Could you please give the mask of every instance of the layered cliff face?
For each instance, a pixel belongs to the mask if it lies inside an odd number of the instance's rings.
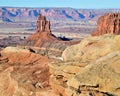
[[[12,21],[20,21],[21,18],[23,18],[22,21],[26,18],[36,18],[39,14],[40,13],[50,18],[55,19],[53,18],[58,19],[74,19],[72,20],[77,19],[94,19],[98,18],[102,13],[103,15],[103,11],[105,14],[105,10],[95,10],[89,9],[91,10],[80,9],[76,10],[78,9],[66,8],[15,8],[11,7],[13,8],[7,7],[0,7],[0,17],[5,18],[11,18]],[[119,11],[119,9],[114,10],[117,11]]]
[[[59,94],[62,94],[59,96],[119,96],[120,94],[120,89],[119,91],[120,85],[120,71],[119,73],[120,67],[120,42],[120,36],[118,35],[103,35],[105,36],[93,37],[89,37],[82,40],[80,44],[74,45],[67,48],[65,50],[62,55],[64,61],[60,62],[56,62],[52,63],[49,64],[51,76],[50,79],[50,83],[53,90]]]
[[[6,7],[0,7],[0,17],[5,18],[10,18],[12,22],[13,21],[22,21],[20,20],[24,21],[24,19],[29,18],[36,18],[39,14],[40,13],[52,19],[68,19],[77,20],[75,19],[79,20],[81,19],[84,20],[82,19],[87,20],[91,19],[93,20],[97,20],[99,16],[100,16],[106,13],[107,12],[120,12],[120,9],[95,9],[97,10],[93,9],[82,9],[66,8],[58,8],[60,7],[56,8],[22,8]]]
[[[98,20],[97,31],[96,32],[92,32],[92,36],[96,36],[106,34],[120,34],[120,13],[107,13],[109,14],[105,14],[105,15],[100,17]]]

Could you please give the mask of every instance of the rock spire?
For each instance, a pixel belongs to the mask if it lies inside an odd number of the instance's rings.
[[[37,22],[37,32],[49,32],[50,33],[51,32],[50,27],[50,21],[47,21],[45,16],[43,16],[40,14],[39,14]]]

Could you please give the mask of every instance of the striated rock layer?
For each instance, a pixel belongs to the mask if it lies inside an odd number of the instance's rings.
[[[39,55],[29,51],[30,50],[24,49],[23,49],[15,47],[8,47],[4,49],[0,52],[0,87],[0,96],[48,96],[48,94],[51,94],[51,96],[58,96],[53,93],[53,92],[49,87],[49,73],[48,62],[51,62],[52,60],[47,58],[47,57]],[[43,90],[45,91],[42,91]],[[55,95],[52,95],[53,94]]]
[[[50,83],[53,90],[61,96],[120,96],[120,50],[120,35],[103,35],[105,36],[93,37],[89,37],[82,40],[80,44],[77,44],[69,47],[64,51],[62,56],[64,61],[60,62],[56,62],[52,63],[49,64],[50,70],[49,70],[51,75],[50,78]]]
[[[96,36],[106,34],[120,34],[120,13],[107,13],[109,14],[105,14],[105,15],[100,17],[98,20],[97,31],[96,32],[92,32],[92,36]]]

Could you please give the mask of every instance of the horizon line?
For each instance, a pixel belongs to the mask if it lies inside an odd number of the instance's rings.
[[[84,9],[88,10],[92,9],[96,10],[100,10],[113,9],[118,9],[116,10],[120,9],[120,8],[79,8],[67,7],[34,7],[28,6],[30,7],[24,6],[26,7],[22,6],[0,6],[0,7],[13,8],[61,8],[62,10],[62,8],[75,9]]]

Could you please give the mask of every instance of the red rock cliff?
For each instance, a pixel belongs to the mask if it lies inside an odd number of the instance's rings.
[[[39,14],[37,22],[37,32],[45,32],[43,31],[47,32],[51,32],[50,27],[50,21],[46,21],[46,17],[41,15],[42,14]]]
[[[92,34],[90,35],[95,36],[106,34],[120,34],[120,13],[109,13],[105,14],[104,16],[102,16],[98,19],[98,23],[97,30],[96,32],[92,32]]]

